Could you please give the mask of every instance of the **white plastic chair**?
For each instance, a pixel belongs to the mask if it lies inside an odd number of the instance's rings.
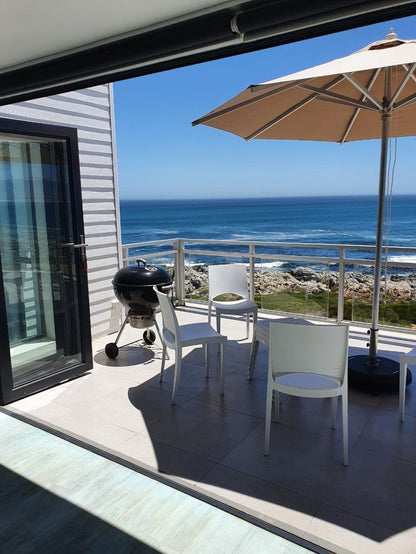
[[[209,291],[208,320],[210,323],[212,307],[216,309],[216,324],[217,332],[220,333],[220,325],[221,315],[242,315],[246,314],[246,334],[248,339],[249,333],[249,315],[253,313],[253,324],[257,322],[258,305],[249,299],[246,270],[244,265],[232,264],[226,264],[224,265],[214,265],[208,267],[209,279]],[[240,299],[232,301],[218,301],[214,298],[224,294],[232,294],[240,296]]]
[[[269,361],[266,410],[264,455],[269,455],[271,421],[273,397],[275,404],[275,420],[279,421],[279,393],[283,393],[300,397],[319,398],[332,397],[332,426],[335,427],[335,420],[338,396],[342,397],[343,453],[343,464],[348,466],[348,373],[347,369],[348,359],[348,325],[323,325],[315,326],[297,325],[273,322],[270,325],[269,348]]]
[[[160,382],[163,382],[163,375],[167,351],[168,348],[175,350],[175,357],[174,380],[171,404],[175,404],[175,400],[181,373],[182,357],[182,348],[187,346],[198,345],[205,345],[206,378],[209,377],[208,345],[212,343],[218,343],[220,346],[220,366],[221,394],[224,394],[223,375],[224,346],[227,340],[226,336],[221,335],[215,331],[209,323],[199,323],[179,325],[174,308],[169,297],[165,294],[159,291],[155,285],[154,289],[157,295],[161,310],[163,319],[162,340],[163,350],[160,377]]]

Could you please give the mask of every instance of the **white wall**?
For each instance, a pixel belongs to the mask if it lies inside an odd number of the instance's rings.
[[[81,180],[84,221],[87,245],[88,275],[92,334],[96,337],[119,329],[118,320],[112,312],[114,296],[111,281],[121,262],[121,239],[119,231],[119,211],[114,134],[114,124],[112,102],[112,85],[104,85],[25,102],[0,108],[0,116],[16,119],[78,128]],[[116,311],[119,307],[114,303]]]

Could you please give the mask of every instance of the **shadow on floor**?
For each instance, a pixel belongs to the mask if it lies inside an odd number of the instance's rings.
[[[3,554],[15,554],[23,552],[54,552],[77,553],[81,552],[98,553],[131,553],[135,552],[146,553],[158,552],[156,550],[67,501],[53,494],[4,467],[0,465],[0,535],[1,539],[0,550]]]
[[[148,450],[157,460],[152,464],[162,473],[182,478],[202,488],[206,493],[217,495],[269,518],[279,519],[285,510],[294,510],[294,517],[304,518],[303,527],[313,517],[335,524],[376,541],[382,541],[416,525],[416,513],[412,507],[416,491],[416,418],[410,414],[404,424],[397,422],[397,394],[373,396],[351,389],[349,403],[350,466],[342,466],[342,448],[340,416],[336,431],[331,429],[331,405],[329,400],[286,397],[282,403],[280,423],[272,426],[271,449],[269,458],[263,455],[267,352],[260,349],[254,379],[248,382],[246,378],[248,347],[230,340],[231,349],[240,353],[232,357],[225,383],[225,396],[221,397],[219,391],[219,370],[214,366],[209,380],[205,379],[202,348],[197,349],[185,356],[176,407],[169,404],[173,380],[173,361],[169,362],[162,385],[156,376],[128,391],[129,402],[142,414],[151,444],[131,440],[121,452],[150,465]],[[413,382],[406,394],[416,396],[416,390]],[[215,360],[215,350],[210,356]]]

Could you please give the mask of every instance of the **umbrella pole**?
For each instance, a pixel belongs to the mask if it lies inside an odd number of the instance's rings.
[[[384,218],[384,206],[387,176],[387,164],[389,129],[391,116],[391,110],[385,109],[381,114],[382,126],[382,137],[381,142],[380,165],[378,208],[374,277],[373,306],[369,345],[369,355],[357,355],[349,357],[349,380],[352,385],[369,390],[375,393],[387,390],[398,390],[400,367],[397,361],[377,355],[379,330],[378,326],[382,261]],[[408,369],[406,375],[406,385],[410,384],[412,376]]]
[[[384,207],[386,187],[387,169],[388,141],[391,115],[391,111],[382,112],[381,121],[382,119],[382,132],[380,162],[379,190],[378,197],[378,204],[377,227],[375,258],[374,281],[372,316],[372,322],[370,330],[369,353],[369,365],[377,365],[378,331],[380,295],[382,256],[384,221]]]

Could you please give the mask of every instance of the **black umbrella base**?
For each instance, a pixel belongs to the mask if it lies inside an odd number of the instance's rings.
[[[352,387],[366,391],[375,394],[382,392],[398,392],[399,386],[400,364],[393,360],[382,357],[377,357],[373,362],[368,355],[349,356],[348,373],[349,382]],[[406,382],[408,386],[412,381],[412,373],[407,369]]]

